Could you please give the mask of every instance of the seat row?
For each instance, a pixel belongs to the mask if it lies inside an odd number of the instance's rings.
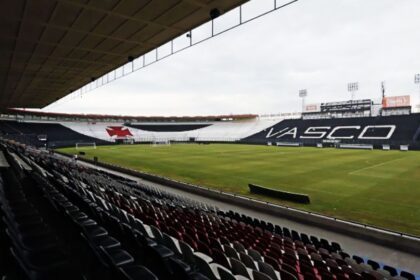
[[[67,192],[69,196],[83,194],[84,198],[79,202],[87,204],[85,212],[89,212],[109,230],[119,240],[134,240],[133,236],[153,241],[171,251],[176,258],[169,257],[171,261],[162,256],[153,262],[166,264],[170,271],[176,271],[186,273],[186,264],[190,267],[187,273],[191,278],[197,270],[210,279],[268,279],[319,279],[383,279],[392,277],[397,278],[411,279],[411,274],[403,273],[399,276],[389,267],[381,267],[373,262],[365,263],[356,256],[351,257],[343,251],[339,244],[282,227],[233,212],[224,212],[214,208],[188,201],[154,189],[148,186],[137,185],[132,182],[79,166],[69,166],[72,164],[47,155],[31,154],[30,158],[55,175],[54,180],[61,185],[62,191]],[[136,255],[135,251],[129,253]]]
[[[1,171],[0,186],[0,207],[1,205],[2,234],[6,235],[8,239],[8,245],[11,254],[22,271],[22,275],[14,276],[33,279],[83,279],[81,274],[76,270],[68,254],[59,237],[49,223],[47,223],[34,202],[41,199],[36,189],[29,189],[21,184],[13,173],[11,169]]]
[[[92,255],[96,261],[93,265],[100,269],[90,273],[91,278],[95,280],[98,276],[102,279],[182,279],[200,279],[200,277],[194,278],[188,266],[184,264],[182,271],[184,273],[181,277],[177,265],[182,265],[180,261],[173,256],[173,252],[149,238],[139,231],[110,214],[103,201],[91,199],[86,191],[81,188],[72,188],[67,184],[61,181],[53,180],[56,188],[48,192],[57,194],[49,197],[51,203],[55,205],[56,209],[69,219],[79,230],[81,236],[89,248]],[[165,270],[161,265],[163,263],[168,263]]]
[[[111,190],[100,191],[99,194],[119,207],[133,212],[133,210],[133,205],[139,204],[134,209],[140,210],[147,214],[142,216],[142,213],[134,213],[146,223],[148,223],[188,243],[194,250],[201,251],[211,257],[213,248],[209,248],[208,234],[215,232],[215,228],[205,229],[206,225],[210,225],[213,223],[210,218],[203,222],[203,215],[190,219],[188,215],[180,216],[173,216],[172,212],[179,213],[183,213],[178,210],[170,212],[170,207],[159,207],[161,203],[159,200],[154,200],[155,204],[148,202],[141,204],[141,200],[129,201],[115,188],[111,188]],[[328,241],[319,241],[318,252],[311,252],[310,256],[305,264],[305,255],[300,252],[296,258],[293,253],[285,254],[284,248],[280,247],[279,254],[275,256],[275,247],[270,244],[264,244],[271,247],[268,256],[262,252],[268,263],[279,270],[283,270],[288,269],[296,278],[309,277],[325,278],[338,277],[359,279],[362,273],[369,273],[368,267],[361,267],[355,264],[349,265],[343,259],[349,256],[342,252],[342,255],[335,254],[333,259],[328,260],[328,265],[322,257],[329,256],[330,251],[322,247],[324,246],[335,251],[341,249],[339,245],[328,244]],[[184,221],[184,227],[188,229],[188,224],[193,224],[194,228],[192,234],[190,234],[171,229],[171,225],[175,227],[181,224],[177,221]],[[290,243],[290,249],[296,249],[300,240],[291,240],[286,237],[281,242],[286,243]],[[228,232],[241,232],[241,229],[231,229],[226,232],[219,232],[219,239],[222,240],[229,236]],[[233,219],[226,219],[233,225],[237,225],[244,226]],[[258,240],[258,236],[251,236],[250,240]],[[341,260],[341,264],[343,268],[337,265],[337,260]],[[318,253],[318,261],[310,259],[317,257],[316,253]],[[229,241],[235,240],[236,236],[231,237]],[[313,240],[318,240],[311,236],[310,240],[315,243]],[[285,255],[284,259],[280,259],[280,254]],[[187,212],[191,217],[195,212]],[[200,232],[196,228],[200,228],[206,232]],[[265,233],[260,228],[256,227],[260,232]],[[260,251],[265,249],[257,246]],[[296,235],[292,231],[291,235]],[[316,250],[315,246],[311,249]],[[283,231],[287,233],[287,229]],[[301,249],[307,249],[312,247],[310,247]]]

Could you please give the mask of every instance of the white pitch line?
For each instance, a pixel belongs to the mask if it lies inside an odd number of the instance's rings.
[[[384,162],[380,163],[375,165],[369,166],[359,169],[356,170],[348,173],[350,175],[352,175],[361,171],[362,171],[373,168],[388,164],[388,163],[403,159],[406,159],[404,158],[398,158],[396,159],[391,160]]]

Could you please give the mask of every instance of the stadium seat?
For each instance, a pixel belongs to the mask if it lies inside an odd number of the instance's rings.
[[[271,265],[274,269],[278,271],[280,270],[280,266],[278,261],[274,258],[269,256],[265,256],[264,258],[264,262]]]
[[[411,273],[406,271],[402,271],[400,272],[400,276],[401,276],[409,280],[414,280],[417,278],[414,276],[415,275]]]
[[[223,245],[224,251],[226,255],[230,258],[233,258],[239,260],[239,256],[236,250],[228,245]]]
[[[249,247],[247,251],[249,256],[252,257],[254,261],[259,262],[257,261],[262,261],[262,257],[260,253],[257,251],[251,248],[250,249]]]
[[[393,277],[398,275],[398,274],[397,270],[393,267],[386,265],[385,266],[384,264],[383,269],[389,272],[392,277],[393,275]]]
[[[220,280],[237,280],[233,274],[229,271],[228,270],[221,267],[218,267],[218,271],[220,278]]]
[[[250,275],[245,265],[240,261],[236,259],[232,258],[230,258],[230,262],[232,269],[232,273],[235,275],[240,275],[245,277],[250,278]]]
[[[150,280],[158,280],[158,278],[151,272],[146,268],[143,266],[137,265],[134,265],[130,266],[124,266],[119,268],[119,271],[118,280],[135,280],[139,279]]]
[[[279,279],[273,267],[270,265],[264,262],[259,261],[258,264],[259,271],[267,275],[273,279],[273,280],[277,280]]]
[[[202,255],[199,255],[195,254],[195,263],[196,263],[199,270],[203,275],[207,277],[211,280],[219,280],[220,277],[217,270],[217,266],[212,265],[214,266],[211,267],[209,263],[205,260]]]
[[[104,247],[100,246],[99,245],[98,249],[109,267],[118,267],[130,264],[134,262],[134,258],[126,251],[119,248],[105,249]]]
[[[175,280],[189,279],[192,275],[195,272],[192,271],[190,266],[178,258],[176,257],[170,257],[168,260],[169,264],[172,274],[171,273],[171,278]]]
[[[233,246],[235,250],[239,253],[245,253],[246,249],[245,248],[240,242],[236,241],[234,243],[233,241]]]
[[[212,249],[212,257],[214,261],[215,262],[229,269],[231,269],[231,266],[227,257],[223,252],[217,249]]]
[[[382,279],[382,275],[381,278],[378,279],[377,276],[378,275],[375,275],[370,272],[363,271],[361,274],[363,278],[363,279],[370,280],[376,280]]]
[[[356,255],[352,255],[354,256],[352,258],[359,264],[364,263],[364,262],[363,258],[360,257]]]
[[[182,257],[185,262],[194,267],[196,266],[195,260],[195,256],[193,252],[191,247],[186,243],[180,240],[179,239],[179,243],[180,249],[182,253]]]
[[[387,279],[391,279],[392,277],[389,271],[382,269],[378,269],[377,272],[381,274],[381,275]]]
[[[242,252],[239,253],[240,257],[240,261],[242,261],[245,265],[246,267],[250,269],[255,270],[257,269],[256,265],[253,259],[248,255]]]
[[[280,269],[280,279],[285,280],[297,280],[299,279],[287,271],[282,269]],[[324,278],[327,275],[322,275],[323,280]]]
[[[351,258],[344,252],[338,243],[306,234],[232,211],[224,212],[147,186],[135,185],[125,179],[99,171],[75,168],[58,158],[43,158],[36,162],[42,168],[48,169],[53,175],[45,177],[37,173],[33,175],[41,187],[37,191],[45,195],[45,200],[62,220],[68,222],[69,228],[85,241],[81,244],[92,257],[88,274],[100,278],[112,275],[113,279],[131,279],[143,274],[151,279],[229,279],[236,278],[287,280],[323,279],[340,280],[352,279],[361,280],[360,274],[369,279],[389,278],[396,270],[386,266],[381,270],[377,262],[369,260],[365,263],[362,258],[355,256]],[[17,188],[13,202],[4,203],[4,194],[0,191],[0,200],[2,217],[16,260],[27,274],[50,278],[56,273],[54,269],[44,270],[43,263],[50,262],[49,268],[54,268],[54,262],[65,271],[73,268],[62,252],[59,237],[33,205],[25,201],[25,192]],[[402,272],[398,279],[414,280],[410,274]],[[51,252],[40,258],[34,258],[38,253]]]
[[[165,233],[163,233],[162,236],[162,243],[168,248],[175,253],[175,254],[180,255],[180,253],[177,246],[172,238],[172,237]]]
[[[253,279],[256,280],[273,280],[273,278],[272,278],[268,275],[264,273],[254,270],[253,271]]]

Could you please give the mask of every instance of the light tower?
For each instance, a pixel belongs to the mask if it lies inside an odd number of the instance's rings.
[[[354,100],[355,98],[355,92],[358,91],[359,85],[358,87],[358,82],[351,82],[353,83],[348,83],[348,92],[352,93],[351,94],[351,100]]]
[[[307,96],[307,89],[301,89],[303,90],[299,90],[299,97],[302,98],[302,114],[305,110],[305,99]]]
[[[416,108],[417,106],[417,111],[420,112],[420,74],[415,74],[414,79],[414,83],[417,84],[419,89],[418,90],[418,98]]]
[[[385,87],[385,81],[383,81],[382,80],[381,85],[382,99],[386,98],[385,97],[386,88]]]

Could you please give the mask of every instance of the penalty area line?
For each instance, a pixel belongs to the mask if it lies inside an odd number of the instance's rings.
[[[404,158],[396,158],[398,159],[394,159],[380,163],[370,166],[369,166],[362,168],[358,169],[348,173],[350,175],[356,174],[362,171],[374,168],[385,165],[389,163],[403,159],[406,159]]]

